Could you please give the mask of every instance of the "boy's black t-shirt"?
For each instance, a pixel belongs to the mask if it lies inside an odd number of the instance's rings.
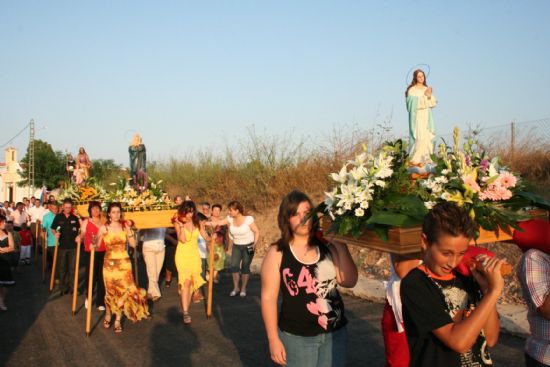
[[[481,296],[479,288],[473,279],[457,274],[450,280],[442,280],[432,278],[418,268],[411,271],[401,282],[401,295],[403,307],[403,315],[410,353],[410,367],[423,366],[429,367],[438,366],[452,367],[487,366],[493,365],[487,348],[483,330],[469,352],[462,354],[456,352],[448,347],[434,335],[432,331],[453,322],[453,317],[459,313],[458,319],[466,318],[479,301]]]

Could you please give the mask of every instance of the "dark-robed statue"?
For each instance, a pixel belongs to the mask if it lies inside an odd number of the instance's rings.
[[[146,154],[146,149],[139,134],[135,134],[129,147],[130,165],[130,173],[132,181],[132,186],[140,191],[147,188]]]

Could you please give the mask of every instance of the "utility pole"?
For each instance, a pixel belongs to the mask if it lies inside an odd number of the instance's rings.
[[[30,130],[29,144],[28,153],[29,157],[28,162],[29,167],[28,171],[29,175],[28,177],[29,185],[29,197],[33,196],[35,184],[35,140],[34,142],[35,136],[35,126],[34,119],[31,119],[29,124]]]

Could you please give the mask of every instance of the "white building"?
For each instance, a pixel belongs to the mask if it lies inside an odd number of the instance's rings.
[[[25,197],[29,197],[33,195],[29,186],[19,186],[18,183],[23,180],[19,172],[22,168],[17,159],[17,150],[13,147],[8,147],[5,151],[5,161],[0,164],[0,203],[7,200],[16,202],[21,201]]]

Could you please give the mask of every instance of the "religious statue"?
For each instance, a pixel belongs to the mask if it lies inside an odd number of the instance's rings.
[[[427,86],[425,72],[420,69],[414,70],[412,81],[408,87],[405,94],[409,121],[409,153],[411,166],[430,171],[428,165],[433,163],[431,159],[434,150],[435,128],[432,113],[432,108],[436,107],[437,101],[435,97],[432,93],[432,87]]]
[[[66,169],[67,173],[69,176],[70,177],[72,176],[76,167],[76,163],[72,155],[73,154],[68,153],[66,156]]]
[[[147,187],[146,154],[146,149],[139,134],[135,134],[129,147],[130,165],[130,174],[132,181],[132,185],[139,190],[148,188]]]
[[[79,153],[77,154],[76,163],[76,169],[79,170],[79,171],[82,176],[82,180],[85,180],[89,178],[89,171],[92,166],[92,163],[89,157],[84,148],[85,147],[80,147],[79,149]]]

